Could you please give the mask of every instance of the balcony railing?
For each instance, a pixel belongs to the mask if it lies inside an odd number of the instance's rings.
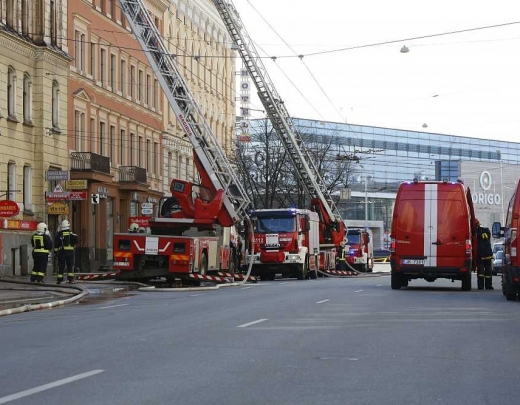
[[[134,166],[121,166],[119,169],[119,182],[130,183],[147,184],[147,174],[146,169],[140,167]]]
[[[108,157],[89,152],[71,152],[71,170],[76,171],[90,171],[97,172],[105,174],[110,175],[110,158]]]

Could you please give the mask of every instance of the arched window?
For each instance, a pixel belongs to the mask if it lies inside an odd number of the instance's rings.
[[[31,124],[32,122],[32,81],[30,75],[27,73],[25,73],[23,83],[23,117],[24,123]]]
[[[59,122],[60,118],[59,109],[60,104],[59,101],[60,90],[59,89],[59,85],[57,81],[53,81],[52,88],[52,125],[53,129],[59,129]]]
[[[8,117],[12,119],[16,120],[16,73],[13,67],[10,66],[8,69],[7,93],[8,103]]]

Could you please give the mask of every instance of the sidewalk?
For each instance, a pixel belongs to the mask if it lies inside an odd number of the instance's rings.
[[[28,276],[6,276],[0,278],[0,316],[2,316],[41,309],[51,308],[75,302],[91,294],[108,294],[118,292],[135,290],[139,287],[138,283],[124,283],[113,280],[99,281],[87,281],[89,282],[76,281],[76,284],[56,284],[56,277],[51,276],[47,276],[44,284],[31,283]]]

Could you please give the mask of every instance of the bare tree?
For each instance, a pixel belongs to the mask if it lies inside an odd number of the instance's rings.
[[[237,142],[236,164],[241,181],[251,193],[256,208],[264,208],[289,207],[306,208],[310,206],[310,197],[307,193],[281,142],[268,120],[259,120],[256,125],[251,126],[251,137],[250,142]],[[307,151],[330,193],[339,195],[339,190],[349,186],[352,182],[359,158],[353,154],[347,153],[341,143],[341,136],[322,135],[314,131],[300,134],[305,144],[301,146]]]

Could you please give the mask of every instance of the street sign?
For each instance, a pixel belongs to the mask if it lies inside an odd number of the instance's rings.
[[[153,209],[149,208],[151,209],[144,208],[140,210],[143,215],[151,215],[153,213]]]
[[[53,193],[63,193],[64,191],[61,185],[59,184],[55,186],[53,190]]]
[[[142,209],[151,209],[153,208],[153,204],[151,203],[142,203],[141,206]]]
[[[68,171],[47,171],[46,170],[45,175],[46,180],[55,181],[69,180],[70,176],[70,172]]]
[[[99,204],[100,198],[99,194],[91,194],[91,203],[94,204]]]

